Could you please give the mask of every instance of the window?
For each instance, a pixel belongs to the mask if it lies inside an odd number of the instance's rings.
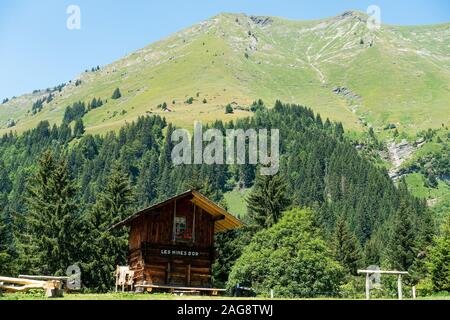
[[[183,241],[183,240],[187,241],[192,239],[192,234],[190,230],[189,230],[187,226],[186,217],[176,217],[175,223],[176,227],[176,240],[180,240]]]

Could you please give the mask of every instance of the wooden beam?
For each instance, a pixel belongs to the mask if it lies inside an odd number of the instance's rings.
[[[410,274],[408,272],[400,271],[391,271],[373,270],[358,270],[357,273],[360,274],[384,274],[401,275],[406,275]]]
[[[68,281],[69,279],[69,277],[63,277],[45,276],[35,276],[23,275],[19,275],[19,277],[17,278],[24,279],[34,280],[43,281],[49,281],[53,280],[62,281]]]
[[[0,289],[2,289],[9,292],[24,292],[33,289],[44,289],[42,285],[33,284],[29,284],[29,285],[16,286],[6,285],[0,285]]]
[[[217,216],[213,218],[213,220],[214,222],[221,221],[225,220],[226,217],[223,215],[219,215],[221,216]]]
[[[208,288],[187,287],[179,286],[159,285],[148,284],[146,285],[139,285],[139,284],[134,287],[148,288],[157,289],[163,289],[182,290],[193,290],[197,291],[214,292],[226,292],[226,289]]]
[[[16,278],[0,277],[0,282],[4,283],[0,287],[2,289],[11,292],[25,292],[32,289],[42,289],[46,291],[46,296],[49,298],[62,297],[63,293],[61,282],[57,280],[41,281],[25,279]]]
[[[31,285],[33,284],[38,285],[42,285],[46,282],[42,281],[40,281],[27,279],[23,279],[6,277],[0,277],[0,282],[7,283],[22,285]]]

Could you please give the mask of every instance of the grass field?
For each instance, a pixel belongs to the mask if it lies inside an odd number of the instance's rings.
[[[168,294],[138,294],[116,293],[110,293],[108,294],[67,294],[62,298],[51,300],[119,300],[191,300],[267,300],[267,298],[243,298],[221,297],[212,297],[190,296],[179,296]],[[0,300],[47,300],[42,293],[34,293],[26,294],[20,293],[22,294],[5,294],[0,296]],[[450,294],[439,294],[441,295],[436,295],[424,297],[418,297],[418,300],[450,300]],[[341,300],[339,299],[322,298],[324,299],[290,299],[292,300]],[[364,300],[363,295],[361,295],[361,299],[356,300]],[[281,299],[284,300],[290,300],[288,299]]]

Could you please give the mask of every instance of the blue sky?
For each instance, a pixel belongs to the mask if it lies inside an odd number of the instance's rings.
[[[160,1],[144,0],[110,1],[102,0],[0,0],[0,99],[56,85],[70,80],[87,68],[112,62],[131,52],[177,31],[222,12],[241,12],[258,15],[272,15],[295,19],[315,19],[336,15],[350,9],[365,11],[371,5],[378,5],[381,9],[383,23],[406,25],[428,24],[450,22],[450,1],[446,0],[369,0],[307,0],[168,0]],[[68,15],[66,11],[68,6],[74,4],[81,8],[81,30],[68,30],[66,26]]]

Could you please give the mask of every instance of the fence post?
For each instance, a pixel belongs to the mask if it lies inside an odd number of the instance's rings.
[[[402,283],[402,278],[401,273],[398,277],[398,296],[399,300],[403,300]]]
[[[370,280],[369,273],[366,273],[366,282],[365,286],[366,290],[366,300],[370,300]]]

